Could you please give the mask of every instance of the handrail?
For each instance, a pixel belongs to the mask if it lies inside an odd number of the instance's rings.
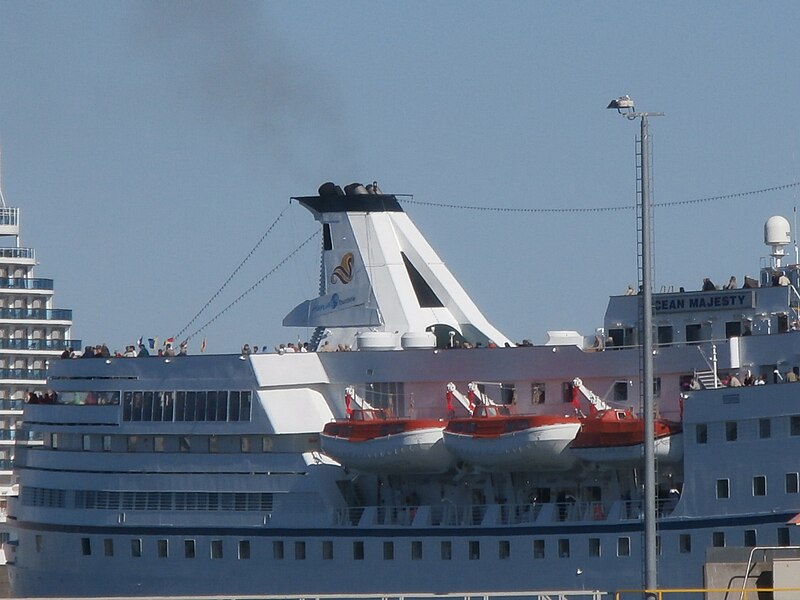
[[[625,595],[636,595],[633,597],[640,598],[643,596],[652,597],[661,600],[670,595],[679,596],[689,594],[704,594],[706,598],[708,594],[730,594],[733,590],[730,588],[666,588],[662,589],[631,589],[617,590],[614,595],[614,600],[622,600]],[[743,588],[742,593],[741,600],[756,599],[763,593],[788,592],[800,593],[800,588],[796,587],[788,588],[756,587],[758,588]]]
[[[743,577],[742,590],[740,596],[740,600],[744,600],[745,596],[745,588],[748,575],[752,566],[752,561],[756,551],[761,551],[783,549],[789,549],[800,550],[800,546],[757,546],[752,548],[750,552],[746,569]]]

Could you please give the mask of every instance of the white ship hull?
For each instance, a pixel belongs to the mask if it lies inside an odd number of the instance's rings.
[[[588,462],[624,464],[637,464],[643,460],[644,452],[643,443],[624,446],[590,447],[580,448],[572,448],[571,452],[577,457]],[[656,460],[663,463],[679,463],[683,456],[683,434],[679,433],[659,438],[654,441],[654,455]]]

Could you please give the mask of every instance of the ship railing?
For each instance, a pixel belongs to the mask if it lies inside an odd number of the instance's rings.
[[[716,598],[728,600],[758,600],[762,598],[800,598],[800,588],[794,587],[759,587],[757,588],[736,589],[730,588],[682,588],[645,590],[645,589],[617,590],[614,595],[614,600],[640,600],[644,598],[654,598],[658,600],[710,600]]]

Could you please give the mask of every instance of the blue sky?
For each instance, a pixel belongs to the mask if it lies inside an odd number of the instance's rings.
[[[241,262],[294,195],[312,195],[322,182],[378,181],[384,192],[412,194],[417,201],[497,208],[602,208],[634,204],[634,137],[639,127],[604,108],[612,97],[630,93],[640,110],[666,112],[666,117],[652,120],[655,203],[672,203],[797,183],[800,172],[800,70],[797,66],[800,8],[797,2],[270,2],[4,2],[0,3],[0,135],[3,190],[8,203],[23,210],[23,245],[37,248],[38,276],[56,279],[56,308],[74,309],[74,337],[120,349],[142,336],[164,338],[182,330]],[[607,298],[637,281],[634,211],[535,213],[449,209],[407,203],[407,211],[490,320],[511,338],[543,342],[548,329],[576,329],[588,334],[601,324]],[[780,191],[655,209],[656,286],[697,288],[706,275],[719,282],[756,274],[764,255],[763,222],[774,213],[791,219],[800,186]],[[252,292],[191,339],[193,353],[206,336],[209,352],[237,351],[243,343],[271,346],[311,335],[279,326],[284,315],[318,289],[318,245],[308,245]],[[316,231],[316,222],[301,208],[293,204],[238,275],[185,333],[194,333]]]

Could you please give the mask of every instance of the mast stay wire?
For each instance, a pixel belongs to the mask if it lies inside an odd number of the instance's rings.
[[[283,209],[262,236],[245,257],[220,287],[194,316],[174,337],[179,338],[193,324],[208,307],[222,292],[252,256],[281,219],[291,204],[289,203]]]
[[[404,202],[412,204],[444,208],[472,210],[491,212],[526,213],[589,213],[626,211],[635,209],[634,205],[621,206],[586,208],[537,208],[515,207],[499,207],[464,205],[449,203],[441,203],[416,200],[412,198],[405,198]],[[786,184],[759,189],[717,196],[671,202],[653,203],[652,207],[669,207],[703,203],[744,197],[789,189],[800,186],[800,181]]]
[[[287,255],[269,271],[234,300],[203,325],[185,338],[187,340],[191,339],[205,329],[240,301],[254,290],[269,277],[281,268],[286,263],[315,238],[320,235],[320,231],[317,230],[307,238],[297,247],[293,251]]]

